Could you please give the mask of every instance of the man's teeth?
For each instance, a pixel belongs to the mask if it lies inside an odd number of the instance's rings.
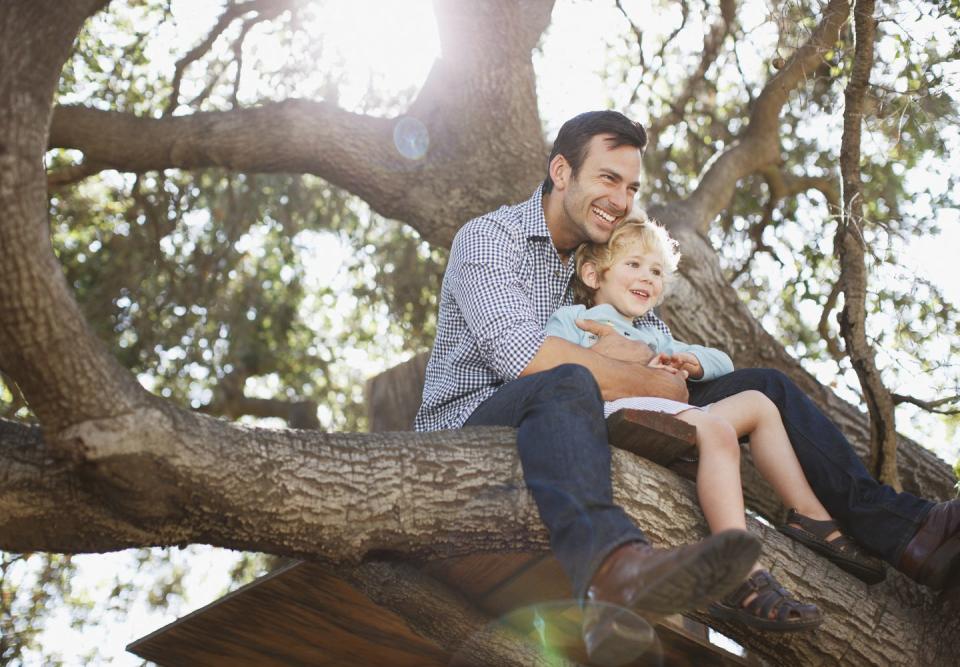
[[[593,210],[597,215],[607,222],[612,222],[615,220],[615,216],[612,216],[604,211],[595,207],[594,206]]]

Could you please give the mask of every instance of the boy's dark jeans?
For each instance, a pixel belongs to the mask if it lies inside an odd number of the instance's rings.
[[[568,364],[506,383],[475,410],[464,426],[500,425],[518,427],[517,442],[525,479],[550,535],[552,550],[571,578],[575,595],[582,598],[596,568],[613,549],[626,542],[646,539],[621,508],[613,504],[610,474],[610,453],[600,391],[591,373],[582,366]],[[819,499],[848,535],[894,565],[933,503],[874,481],[837,427],[782,372],[766,369],[743,369],[710,382],[690,383],[690,403],[701,406],[752,388],[765,394],[778,406],[789,436],[806,475]]]

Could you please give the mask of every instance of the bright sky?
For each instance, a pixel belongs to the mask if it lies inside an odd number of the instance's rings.
[[[361,105],[368,80],[374,80],[386,93],[420,87],[439,49],[432,5],[429,0],[354,0],[350,2],[329,2],[316,27],[317,38],[325,39],[331,58],[350,65],[352,81],[340,91],[340,103],[348,107]],[[587,109],[607,107],[618,102],[617,92],[605,89],[599,74],[605,70],[606,45],[611,24],[619,31],[623,18],[611,3],[559,1],[537,66],[540,108],[551,137],[564,119]],[[125,644],[174,619],[173,612],[153,613],[135,605],[127,619],[118,619],[108,628],[71,629],[67,618],[60,619],[42,640],[48,648],[63,653],[69,664],[84,664],[79,657],[98,645],[113,665],[137,665],[140,661],[123,651]],[[939,211],[942,235],[913,240],[906,263],[922,275],[941,285],[956,302],[960,302],[960,281],[956,281],[955,254],[960,244],[960,220],[956,211]],[[181,53],[199,41],[221,12],[221,2],[210,0],[174,0],[172,7],[177,24],[168,28],[157,44],[177,43],[183,45]],[[192,563],[187,587],[190,598],[186,606],[176,611],[181,615],[219,595],[226,583],[226,570],[219,552],[209,552]],[[118,570],[130,567],[129,555],[117,554],[77,557],[82,569],[75,585],[92,597],[103,598]],[[313,240],[308,244],[324,261],[310,263],[320,268],[308,278],[318,284],[330,284],[338,280],[336,256],[345,257],[350,251],[331,237]],[[254,30],[247,43],[248,59],[268,68],[283,55],[272,46],[268,35]],[[173,67],[158,45],[154,58],[159,69],[169,72]],[[749,12],[741,18],[749,22]],[[36,665],[44,662],[38,655]]]

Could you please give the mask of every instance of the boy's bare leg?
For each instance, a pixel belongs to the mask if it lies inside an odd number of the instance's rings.
[[[676,415],[678,419],[696,426],[699,457],[697,477],[697,489],[701,507],[711,531],[715,534],[728,529],[746,530],[740,471],[740,453],[735,430],[722,418],[700,410],[689,410]]]
[[[712,534],[731,529],[746,530],[745,513],[740,474],[740,454],[736,431],[729,422],[721,416],[712,414],[712,407],[710,413],[700,410],[690,410],[677,414],[677,418],[697,427],[698,466],[697,479],[697,490],[701,508]],[[757,561],[750,570],[751,574],[763,567]]]
[[[779,412],[774,404],[762,393],[752,390],[739,393],[710,405],[709,414],[722,418],[734,428],[738,436],[749,435],[751,452],[755,465],[760,473],[772,486],[785,505],[810,518],[817,520],[827,520],[832,518],[817,498],[805,476],[784,428]],[[835,538],[840,533],[833,533],[827,539]]]

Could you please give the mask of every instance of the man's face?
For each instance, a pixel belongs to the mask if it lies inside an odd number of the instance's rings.
[[[604,243],[608,240],[615,225],[629,213],[638,190],[641,170],[641,153],[636,147],[625,145],[609,149],[609,135],[596,135],[591,140],[586,157],[575,177],[571,173],[564,186],[562,205],[568,234],[578,244],[585,241]]]

